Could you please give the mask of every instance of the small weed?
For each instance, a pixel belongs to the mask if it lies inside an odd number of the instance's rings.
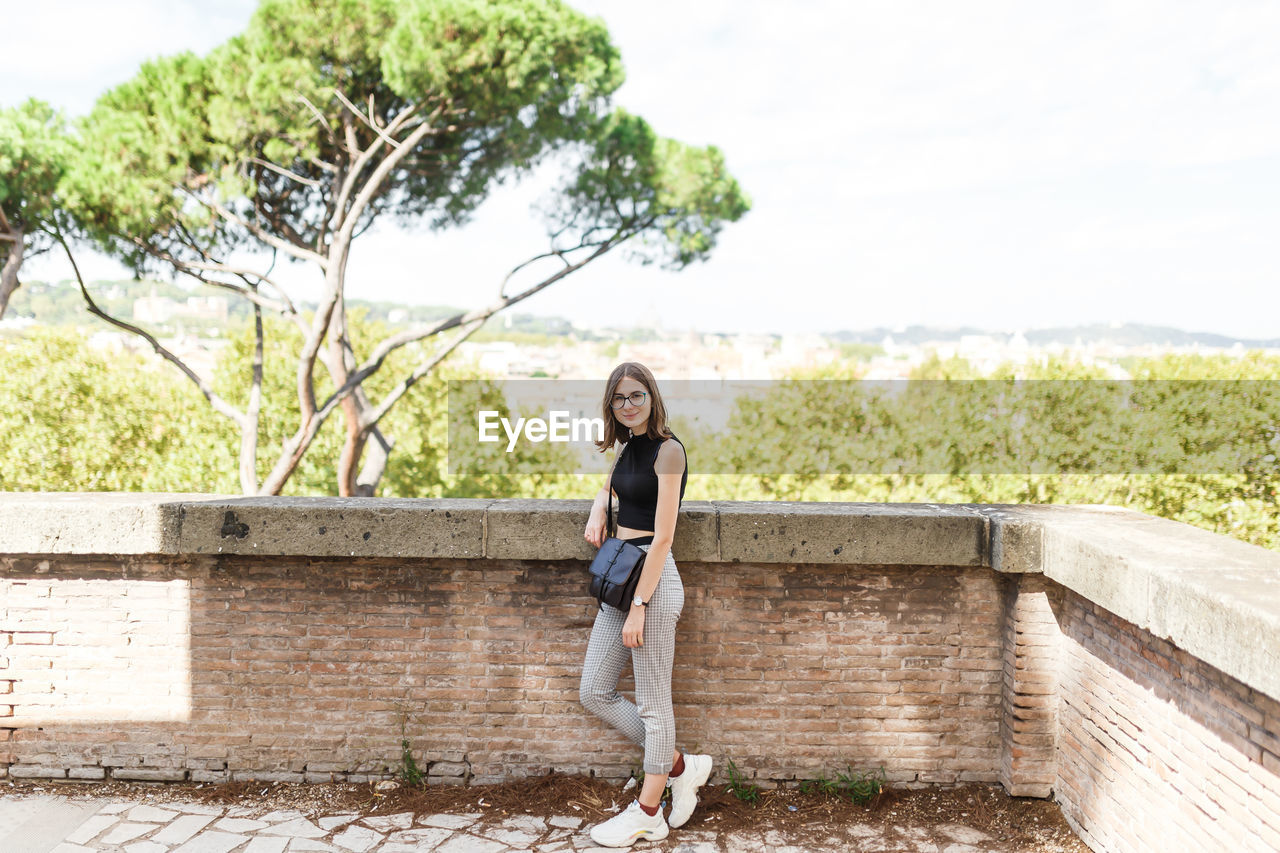
[[[417,766],[412,753],[411,744],[408,738],[403,738],[402,743],[402,753],[401,764],[397,776],[407,784],[413,786],[421,786],[425,780],[425,776]]]
[[[398,705],[396,709],[401,731],[402,739],[401,743],[402,751],[400,765],[397,771],[396,776],[410,786],[425,786],[426,776],[417,766],[413,756],[411,742],[407,735],[408,709]]]
[[[862,804],[869,802],[882,791],[888,780],[882,765],[877,771],[858,772],[848,768],[848,773],[837,773],[837,782],[836,786],[842,795],[846,797],[853,803]]]
[[[728,767],[730,781],[725,791],[733,794],[742,802],[754,805],[759,799],[760,789],[757,785],[747,782],[744,776],[740,774],[733,760],[729,758]]]
[[[839,796],[839,789],[836,782],[825,777],[825,775],[820,775],[816,780],[801,780],[799,784],[799,789],[801,793],[806,795],[819,794],[830,796]]]
[[[848,767],[845,773],[836,773],[836,780],[831,780],[822,775],[813,780],[802,780],[798,786],[802,794],[818,794],[843,798],[857,804],[866,804],[882,791],[887,780],[884,768],[880,767],[877,771],[857,772]]]

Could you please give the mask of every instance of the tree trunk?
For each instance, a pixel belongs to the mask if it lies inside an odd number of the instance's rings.
[[[254,314],[255,342],[252,367],[252,378],[249,401],[242,427],[239,471],[242,491],[244,495],[254,495],[257,491],[257,459],[258,437],[262,399],[262,392],[264,348],[264,338],[261,306],[255,303],[253,307]]]
[[[302,411],[301,423],[294,435],[285,440],[280,456],[258,490],[259,495],[278,495],[310,447],[321,424],[316,408],[313,377],[314,364],[311,355],[325,364],[338,387],[345,383],[347,374],[341,358],[324,358],[320,356],[326,337],[330,337],[330,347],[334,346],[334,328],[343,326],[345,322],[334,317],[343,311],[343,294],[345,283],[345,271],[349,249],[349,236],[329,246],[326,254],[325,291],[321,298],[320,308],[313,322],[299,365],[297,385]],[[352,394],[349,394],[337,403],[345,412]],[[321,315],[332,304],[329,314]]]
[[[336,474],[339,496],[373,496],[384,469],[387,457],[394,443],[384,439],[377,427],[365,428],[365,419],[372,408],[362,387],[358,386],[342,401],[341,409],[346,432],[346,438],[339,457]],[[325,363],[336,387],[345,384],[351,374],[358,366],[348,342],[344,296],[336,305],[329,330],[329,356]],[[371,432],[375,440],[373,444],[376,449],[357,475],[357,468],[368,444]]]
[[[316,317],[311,332],[312,337],[304,345],[303,356],[300,360],[297,378],[297,388],[302,411],[300,424],[295,434],[285,440],[281,452],[271,470],[258,489],[259,495],[279,495],[310,446],[318,429],[318,414],[315,407],[314,386],[312,375],[314,364],[309,362],[309,356],[319,352],[323,345],[322,333],[328,330],[332,315],[326,318]],[[328,256],[331,266],[326,271],[326,289],[321,298],[320,311],[325,309],[327,301],[336,294],[340,295],[344,280],[338,266],[345,262],[343,250],[340,246],[336,252],[331,248]],[[322,321],[325,325],[322,329],[319,325]]]
[[[24,237],[22,228],[10,229],[10,230],[0,238],[12,243],[0,273],[0,319],[4,318],[11,295],[20,285],[18,274],[23,261],[24,245]]]
[[[360,425],[360,411],[352,393],[343,400],[341,406],[344,425],[346,429],[346,437],[339,457],[337,475],[339,496],[354,496],[356,488],[355,469],[363,452],[365,441],[365,437]]]
[[[372,435],[372,441],[366,441],[365,446],[367,450],[365,461],[356,483],[354,494],[358,496],[374,496],[379,483],[384,474],[390,453],[394,446],[394,440],[386,440],[375,426]]]

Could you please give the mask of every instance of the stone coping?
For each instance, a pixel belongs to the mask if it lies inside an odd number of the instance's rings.
[[[1166,639],[1272,698],[1280,698],[1280,554],[1177,522],[1110,506],[689,501],[682,504],[673,555],[686,562],[986,567],[1005,574],[1040,573],[1136,625]],[[595,551],[581,534],[591,504],[589,500],[266,497],[144,493],[0,493],[0,556],[110,555],[247,555],[379,559],[589,560]]]

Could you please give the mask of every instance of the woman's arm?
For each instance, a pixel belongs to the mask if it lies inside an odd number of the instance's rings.
[[[646,602],[650,600],[661,578],[663,568],[672,545],[680,500],[680,482],[684,473],[685,453],[679,442],[669,439],[660,446],[655,465],[658,482],[658,495],[655,515],[653,540],[647,553],[635,594]],[[624,647],[638,647],[643,645],[643,630],[645,607],[632,604],[623,631]]]
[[[588,542],[597,547],[601,546],[608,533],[606,526],[606,510],[613,496],[611,485],[611,477],[618,460],[619,451],[616,455],[609,471],[606,475],[604,485],[597,494],[593,503],[584,537]]]

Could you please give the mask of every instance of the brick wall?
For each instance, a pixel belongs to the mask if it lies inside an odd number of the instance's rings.
[[[1061,612],[1062,644],[1058,778],[1055,795],[1068,819],[1092,849],[1113,851],[1185,850],[1280,851],[1280,703],[1074,593],[1066,593]]]
[[[7,559],[3,627],[13,684],[11,775],[85,778],[357,780],[394,773],[401,755],[402,724],[418,764],[439,779],[486,781],[553,769],[623,778],[640,762],[640,751],[581,709],[576,694],[594,604],[584,594],[583,563],[456,560],[350,561],[234,557],[161,562],[61,559],[32,572],[30,561]],[[689,563],[681,567],[688,594],[679,630],[674,692],[680,744],[709,751],[766,783],[882,766],[895,782],[944,783],[998,778],[1002,677],[1002,579],[989,569],[816,566]]]
[[[1052,796],[1084,840],[1097,850],[1280,850],[1280,561],[1273,553],[1175,523],[1113,508],[752,503],[685,506],[675,550],[688,593],[679,631],[674,687],[679,743],[716,755],[721,779],[728,759],[765,785],[845,770],[885,768],[889,780],[908,785],[995,781],[1017,796]],[[0,776],[69,778],[360,780],[394,775],[407,737],[417,764],[439,782],[488,781],[553,769],[622,779],[640,764],[640,751],[579,708],[577,682],[595,604],[585,596],[584,501],[402,501],[106,495],[0,496],[0,680]]]
[[[1004,596],[1003,683],[1000,734],[1001,746],[1000,781],[1012,796],[1048,797],[1056,784],[1056,754],[1058,746],[1059,664],[1061,645],[1055,613],[1060,607],[1062,587],[1037,575],[1014,575],[1006,579]]]

